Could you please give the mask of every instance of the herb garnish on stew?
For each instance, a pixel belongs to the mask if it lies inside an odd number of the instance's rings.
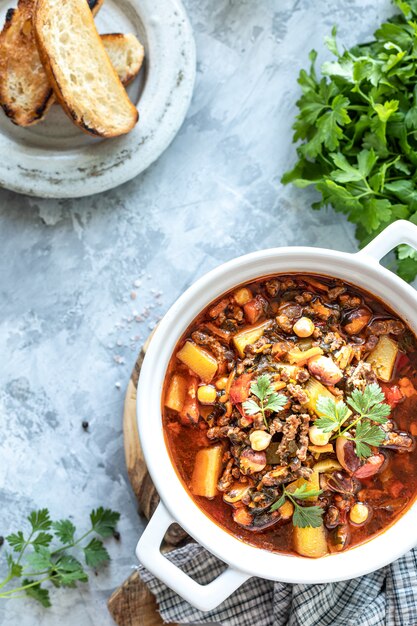
[[[313,505],[314,506],[303,507],[298,504],[296,500],[303,500],[315,498],[321,494],[323,490],[308,490],[306,484],[303,484],[292,492],[287,491],[284,486],[282,495],[277,502],[272,505],[270,509],[271,512],[275,511],[282,507],[287,497],[290,500],[294,507],[294,511],[292,519],[293,525],[300,528],[309,527],[320,527],[322,523],[322,518],[324,511],[321,507]]]
[[[368,458],[371,454],[370,446],[378,446],[386,439],[386,432],[379,426],[371,423],[386,424],[391,411],[390,406],[384,402],[386,397],[378,384],[373,383],[365,387],[364,391],[356,389],[346,398],[347,404],[342,401],[337,402],[331,398],[320,396],[317,401],[317,408],[321,416],[315,422],[316,426],[326,433],[336,431],[332,439],[343,436],[355,441],[356,453],[360,458]],[[348,404],[354,412],[353,416],[347,405]],[[353,435],[351,429],[355,429]]]
[[[251,383],[250,390],[253,395],[259,400],[259,403],[253,399],[246,400],[242,405],[247,415],[254,415],[261,413],[267,430],[269,427],[265,411],[274,412],[281,411],[287,402],[288,401],[285,395],[276,393],[271,383],[270,377],[265,373],[257,378],[255,382]]]

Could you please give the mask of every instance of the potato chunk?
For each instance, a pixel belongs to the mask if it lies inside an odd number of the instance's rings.
[[[214,356],[206,350],[195,344],[190,341],[187,341],[177,354],[177,358],[194,372],[203,382],[210,382],[217,372],[218,364]]]
[[[170,409],[179,412],[182,410],[184,404],[187,387],[187,383],[186,379],[182,376],[175,373],[172,377],[169,384],[165,397],[165,406]]]
[[[302,528],[298,527],[293,527],[293,545],[296,552],[302,556],[313,558],[317,558],[325,556],[328,552],[325,529],[323,524],[317,528],[309,527]]]
[[[271,319],[256,325],[249,326],[245,328],[239,332],[233,337],[233,341],[238,352],[240,357],[243,358],[245,355],[245,347],[254,343],[260,338],[268,327],[272,324]]]
[[[209,448],[204,448],[198,451],[196,457],[190,487],[193,495],[203,496],[207,498],[212,498],[218,494],[217,483],[220,477],[222,466],[222,461],[223,449],[221,445],[217,445]]]
[[[389,382],[392,376],[395,362],[398,352],[398,344],[386,335],[381,335],[377,344],[368,357],[367,361],[375,372],[378,378],[384,382]]]

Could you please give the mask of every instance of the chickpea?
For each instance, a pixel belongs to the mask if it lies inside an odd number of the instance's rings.
[[[204,404],[212,404],[215,402],[217,395],[216,389],[210,385],[203,385],[198,387],[197,394],[198,401]]]
[[[293,326],[293,330],[296,335],[303,338],[310,337],[313,333],[315,329],[314,323],[308,317],[302,317],[298,320],[297,320]]]
[[[262,430],[255,430],[250,434],[249,439],[251,444],[251,448],[256,451],[260,451],[264,450],[269,446],[272,436],[268,433]]]
[[[215,387],[219,390],[224,390],[226,387],[228,381],[228,377],[224,376],[225,377],[218,378],[215,382]]]
[[[361,525],[365,523],[368,519],[369,515],[369,508],[364,504],[358,501],[351,509],[349,515],[351,522],[357,525]]]
[[[309,439],[313,445],[322,446],[326,445],[329,441],[332,433],[327,433],[318,427],[313,424],[309,429]]]

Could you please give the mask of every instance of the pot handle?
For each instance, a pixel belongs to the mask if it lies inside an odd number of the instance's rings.
[[[163,504],[160,503],[145,529],[137,545],[136,554],[139,561],[153,574],[188,602],[201,611],[209,611],[214,609],[252,576],[229,567],[214,580],[206,585],[201,585],[196,582],[171,562],[161,553],[160,548],[165,532],[174,521]]]
[[[406,220],[398,220],[388,226],[367,245],[356,254],[373,258],[378,262],[389,252],[398,245],[402,243],[407,244],[417,250],[417,226]]]

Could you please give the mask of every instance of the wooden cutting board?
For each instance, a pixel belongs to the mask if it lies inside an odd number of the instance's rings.
[[[138,503],[138,512],[143,515],[149,520],[159,503],[159,498],[148,472],[139,441],[136,418],[136,407],[137,385],[141,367],[147,347],[152,335],[143,346],[134,368],[126,392],[123,417],[123,429],[125,457],[129,479]],[[114,620],[118,626],[160,626],[164,623],[159,614],[156,600],[139,577],[138,573],[134,572],[112,595],[108,601],[108,609]],[[163,550],[168,551],[186,542],[190,537],[177,525],[172,525],[165,535]]]

